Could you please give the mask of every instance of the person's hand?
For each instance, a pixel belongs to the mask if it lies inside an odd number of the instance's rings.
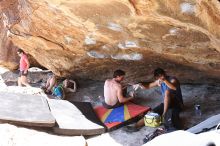
[[[143,86],[139,83],[140,84],[136,84],[132,86],[135,91],[139,88],[143,89]]]
[[[160,85],[164,82],[160,79],[158,79],[157,82],[158,86],[162,86]]]
[[[49,93],[49,90],[47,89],[46,88],[45,93]]]
[[[130,97],[134,97],[134,91],[130,91],[129,94]]]
[[[27,74],[27,70],[24,70],[24,74]]]
[[[134,84],[136,85],[132,85],[132,87],[135,91],[139,88],[139,84]]]
[[[158,80],[161,80],[159,81],[163,82],[167,79],[166,78],[163,74],[162,76],[160,76]]]

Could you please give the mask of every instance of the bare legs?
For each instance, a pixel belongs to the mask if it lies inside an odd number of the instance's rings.
[[[18,77],[18,86],[22,86],[21,79],[21,77]]]
[[[56,80],[56,76],[54,75],[48,79],[46,85],[46,91],[47,93],[52,92],[52,90],[55,85],[57,81]]]
[[[136,128],[140,128],[140,127],[144,126],[144,118],[143,118],[139,120],[135,125]]]
[[[20,76],[22,77],[18,77],[18,86],[22,86],[23,85],[27,87],[30,87],[30,84],[29,84],[26,76]]]

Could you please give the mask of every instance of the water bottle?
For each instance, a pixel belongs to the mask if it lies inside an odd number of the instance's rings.
[[[201,106],[198,102],[198,98],[199,97],[195,96],[196,100],[195,99],[196,103],[194,104],[195,114],[195,115],[200,116],[202,115],[201,108]]]
[[[202,114],[201,110],[201,106],[199,104],[195,104],[194,106],[195,110],[195,114],[198,116],[201,116]]]

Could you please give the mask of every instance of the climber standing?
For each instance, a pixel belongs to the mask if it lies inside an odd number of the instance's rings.
[[[26,54],[23,50],[19,49],[17,50],[17,54],[18,54],[20,58],[19,67],[20,72],[19,73],[18,82],[18,86],[22,86],[22,85],[30,87],[28,86],[30,86],[27,80],[28,70],[30,66],[30,64],[28,60],[28,58]]]

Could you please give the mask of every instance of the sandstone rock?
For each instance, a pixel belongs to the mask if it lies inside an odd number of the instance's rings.
[[[16,95],[15,93],[1,92],[0,97],[0,105],[1,103],[0,110],[0,122],[3,123],[10,123],[22,125],[27,126],[52,127],[54,127],[56,122],[54,117],[53,116],[50,111],[49,105],[47,104],[47,100],[45,97],[37,95],[38,94],[33,95],[21,94],[17,93]]]
[[[87,140],[88,146],[101,146],[105,143],[108,143],[108,145],[121,146],[123,145],[119,143],[114,139],[113,139],[109,133],[105,133],[107,134],[103,134],[96,137],[90,138]]]
[[[4,124],[0,124],[0,132],[1,140],[0,145],[3,146],[38,146],[42,145],[53,146],[62,146],[60,145],[70,146],[74,145],[81,146],[86,146],[86,143],[84,137],[80,136],[70,137],[65,136],[60,136],[49,134],[45,132],[42,132],[25,128],[13,126],[14,125]]]
[[[43,70],[39,68],[31,67],[33,68],[29,68],[28,72],[28,76],[27,76],[29,83],[33,85],[33,86],[37,86],[38,87],[46,83],[47,80],[52,73],[50,72],[52,71],[47,70]],[[1,77],[5,84],[9,86],[13,86],[17,85],[17,83],[19,75],[19,71],[18,70],[16,71],[7,71],[1,74]],[[1,71],[1,67],[0,69]]]
[[[53,127],[53,129],[54,133],[64,135],[82,135],[86,136],[91,135],[96,135],[101,134],[105,132],[105,128],[101,125],[99,125],[101,122],[99,124],[94,122],[89,119],[89,115],[91,117],[92,114],[96,116],[91,106],[91,109],[87,109],[89,107],[87,103],[81,104],[86,110],[86,112],[85,113],[81,111],[81,109],[77,106],[68,101],[62,100],[52,99],[48,99],[48,103],[51,111],[51,113],[54,117],[56,119],[57,125]]]
[[[192,0],[188,1],[178,0],[111,0],[107,1],[95,0],[74,1],[62,0],[4,0],[0,2],[0,47],[1,51],[0,56],[0,64],[12,69],[16,68],[18,59],[15,53],[16,47],[22,48],[41,65],[51,70],[56,74],[60,76],[73,76],[77,77],[101,80],[111,77],[114,70],[119,68],[124,69],[127,73],[128,80],[150,80],[153,69],[159,66],[164,68],[170,73],[179,77],[182,82],[220,82],[220,2],[216,0],[212,0],[208,1],[204,0]]]

